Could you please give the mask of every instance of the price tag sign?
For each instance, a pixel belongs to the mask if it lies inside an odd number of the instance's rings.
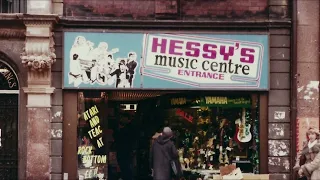
[[[236,161],[240,161],[240,157],[238,156],[236,156]]]

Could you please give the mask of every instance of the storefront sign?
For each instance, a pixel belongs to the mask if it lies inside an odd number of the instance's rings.
[[[192,97],[194,98],[179,97],[169,98],[169,104],[170,107],[191,107],[195,106],[210,107],[250,107],[251,105],[251,99],[247,97],[237,97],[217,96],[205,96],[201,97]],[[164,105],[167,106],[169,106],[168,105]],[[167,104],[168,104],[168,103],[164,103]]]
[[[187,99],[185,98],[171,98],[170,101],[171,105],[183,105],[187,104]]]
[[[269,74],[268,39],[268,35],[238,35],[178,34],[153,34],[131,33],[93,33],[65,32],[64,71],[64,88],[106,89],[123,88],[146,89],[220,89],[224,90],[228,89],[237,90],[267,90],[269,86],[268,78]]]
[[[251,100],[248,98],[241,97],[239,98],[221,97],[215,96],[206,96],[203,98],[201,98],[201,105],[206,106],[218,106],[223,105],[235,107],[236,106],[242,107],[246,107],[251,105]]]
[[[10,67],[1,61],[0,62],[0,76],[1,90],[18,90],[18,81],[16,76]]]

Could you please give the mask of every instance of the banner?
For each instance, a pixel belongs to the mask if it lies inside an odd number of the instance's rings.
[[[200,34],[170,34],[126,33],[95,33],[73,32],[65,32],[64,37],[64,88],[75,89],[111,89],[120,88],[125,89],[129,88],[134,89],[199,89],[242,90],[268,90],[269,86],[269,52],[268,35],[222,35]]]

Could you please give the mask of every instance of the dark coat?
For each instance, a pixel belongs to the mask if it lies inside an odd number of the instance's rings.
[[[168,136],[166,137],[162,135],[156,139],[152,145],[152,147],[150,153],[150,165],[153,170],[153,179],[156,180],[171,180],[172,176],[171,171],[171,167],[169,159],[166,157],[162,151],[167,152],[171,159],[175,161],[176,162],[178,162],[178,152],[175,146]]]
[[[136,61],[132,61],[128,63],[127,62],[128,71],[130,74],[131,75],[135,74],[135,69],[137,65],[137,62]]]
[[[314,180],[319,180],[320,174],[320,153],[318,153],[315,157],[315,159],[309,163],[302,165],[301,167],[303,171],[304,175],[305,175],[309,178],[307,179]]]
[[[118,155],[119,154],[121,156],[130,156],[133,150],[134,136],[132,128],[129,123],[126,126],[117,130],[116,129],[114,133],[115,147]]]

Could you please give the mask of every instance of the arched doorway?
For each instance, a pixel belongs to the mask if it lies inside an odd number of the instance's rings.
[[[14,179],[18,179],[18,124],[19,86],[17,77],[15,73],[11,67],[4,61],[0,60],[0,180]]]

